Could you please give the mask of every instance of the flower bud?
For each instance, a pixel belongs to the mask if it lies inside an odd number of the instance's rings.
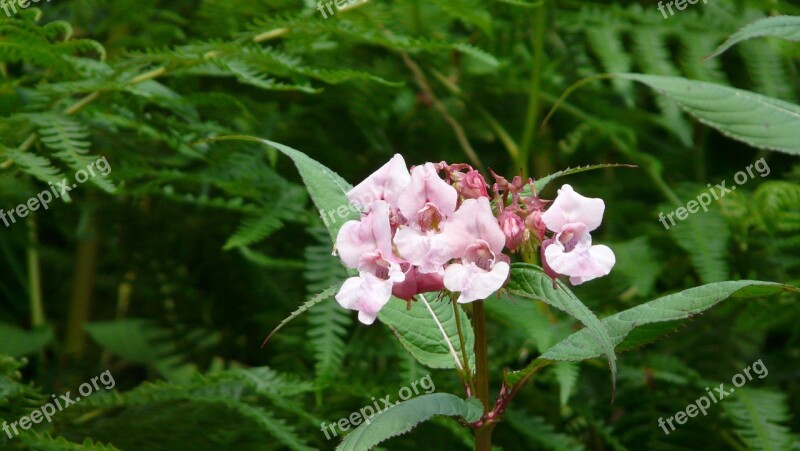
[[[524,230],[525,225],[523,221],[515,212],[510,209],[506,209],[499,215],[498,222],[506,238],[506,246],[512,253],[522,243]]]
[[[528,215],[525,220],[525,225],[527,229],[531,231],[533,235],[537,237],[539,241],[542,241],[546,232],[546,227],[544,223],[541,218],[541,211],[535,210]]]
[[[488,186],[483,176],[477,170],[470,170],[466,173],[457,172],[452,175],[455,182],[455,187],[465,199],[473,199],[481,197],[488,197]]]

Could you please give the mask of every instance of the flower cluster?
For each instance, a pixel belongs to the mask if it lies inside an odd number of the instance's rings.
[[[614,263],[614,253],[606,246],[592,246],[590,232],[600,225],[604,208],[603,200],[584,198],[565,184],[550,208],[545,211],[547,203],[536,196],[533,182],[516,177],[510,182],[495,174],[494,199],[490,199],[489,187],[481,174],[467,164],[428,163],[408,169],[403,158],[399,154],[346,194],[349,200],[364,209],[360,220],[344,223],[335,242],[338,253],[345,265],[359,271],[358,276],[347,279],[335,298],[345,308],[358,311],[361,323],[372,324],[381,308],[394,296],[409,301],[417,294],[447,290],[459,294],[458,303],[467,303],[488,297],[506,283],[510,272],[510,258],[503,251],[515,252],[523,244],[542,247],[543,266],[552,278],[566,274],[574,285],[608,274]],[[550,238],[545,238],[547,230],[555,234]],[[530,194],[524,195],[526,186],[530,186]],[[497,217],[492,208],[493,202],[498,211]]]

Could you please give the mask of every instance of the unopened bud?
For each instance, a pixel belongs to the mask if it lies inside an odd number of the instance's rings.
[[[515,212],[510,209],[506,209],[499,215],[498,222],[506,238],[506,246],[512,253],[522,243],[525,225],[523,221]]]

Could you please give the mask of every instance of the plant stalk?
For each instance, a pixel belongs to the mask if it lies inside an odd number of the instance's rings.
[[[475,336],[476,380],[476,395],[483,405],[484,411],[484,415],[489,413],[490,409],[489,397],[488,354],[488,346],[486,330],[486,323],[484,305],[484,300],[473,302],[473,325]],[[491,435],[494,424],[489,422],[476,430],[476,451],[491,451]]]

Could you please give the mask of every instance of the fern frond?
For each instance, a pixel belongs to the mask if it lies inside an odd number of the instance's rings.
[[[307,332],[310,344],[314,352],[316,373],[319,380],[328,380],[341,370],[341,363],[344,359],[346,348],[344,338],[347,333],[347,329],[352,323],[352,317],[349,311],[341,307],[331,299],[320,304],[310,311],[308,317],[310,326]],[[309,233],[314,237],[317,243],[308,246],[305,251],[307,266],[305,275],[307,282],[307,290],[312,291],[324,288],[345,279],[346,273],[340,262],[331,255],[332,245],[326,231],[323,227],[318,226],[309,229]]]
[[[700,211],[690,215],[684,221],[678,221],[676,225],[671,227],[670,234],[680,247],[688,253],[694,267],[704,283],[709,283],[728,280],[729,266],[726,259],[728,242],[730,235],[730,229],[728,224],[716,208],[712,206],[708,212]]]
[[[724,403],[725,414],[730,418],[734,426],[734,431],[750,450],[762,451],[799,449],[797,436],[791,433],[790,429],[784,425],[790,418],[786,397],[783,393],[764,389],[737,388],[735,395]]]
[[[65,116],[53,114],[34,114],[29,116],[38,127],[41,142],[49,148],[55,151],[54,156],[67,163],[73,170],[86,172],[88,167],[96,162],[100,158],[88,154],[90,143],[87,139],[90,135],[88,128],[77,120]],[[113,193],[116,189],[112,182],[104,175],[98,171],[92,176],[87,175],[94,184],[109,193]]]

